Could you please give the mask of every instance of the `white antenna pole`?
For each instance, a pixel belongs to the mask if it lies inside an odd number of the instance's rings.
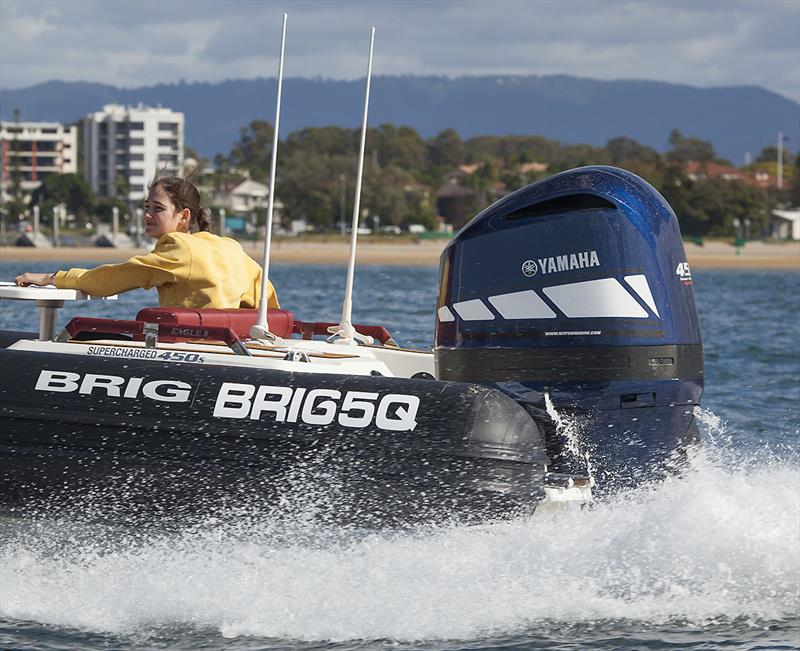
[[[364,340],[367,344],[372,342],[372,338],[362,336],[357,334],[351,323],[353,283],[359,218],[361,193],[368,114],[375,30],[374,25],[370,30],[370,42],[366,81],[365,99],[359,155],[352,220],[350,250],[344,301],[340,325],[329,329],[340,343],[351,343],[356,338]]]
[[[263,269],[258,319],[257,324],[251,327],[250,334],[253,338],[277,339],[269,330],[267,313],[268,305],[268,286],[270,251],[272,231],[277,154],[279,131],[284,59],[287,14],[283,13],[283,17],[281,38],[275,119],[269,185],[269,193],[267,218],[265,228],[265,237],[263,259],[262,265]]]
[[[267,290],[269,286],[269,251],[272,244],[272,213],[275,203],[275,169],[278,162],[278,134],[281,122],[281,91],[283,87],[283,55],[286,44],[286,23],[287,15],[283,13],[283,26],[281,30],[281,55],[278,61],[278,94],[275,103],[275,128],[272,135],[272,158],[269,171],[269,202],[267,206],[267,222],[264,226],[264,258],[261,266],[264,270],[261,276],[261,296],[258,307],[258,322],[250,328],[250,336],[256,339],[277,339],[269,330],[269,323],[267,319]]]

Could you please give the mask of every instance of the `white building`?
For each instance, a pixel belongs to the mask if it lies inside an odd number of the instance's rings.
[[[77,173],[77,127],[54,122],[32,122],[2,121],[0,125],[0,177],[3,193],[7,196],[15,174],[19,175],[20,186],[26,195],[39,186],[42,180],[51,174]]]
[[[770,226],[770,236],[780,239],[800,240],[800,208],[792,210],[773,210]]]
[[[267,185],[248,178],[244,178],[227,184],[216,190],[209,193],[212,205],[220,210],[224,217],[224,228],[226,232],[230,231],[245,230],[252,232],[257,220],[259,211],[267,212],[269,197],[269,189]],[[282,232],[280,226],[282,219],[283,203],[275,197],[273,207],[273,232]]]
[[[269,188],[264,184],[248,178],[241,181],[222,188],[214,194],[213,201],[215,205],[233,213],[250,215],[257,209],[266,209],[268,206]],[[278,208],[277,201],[273,208]]]
[[[140,105],[131,108],[110,103],[100,111],[87,115],[83,122],[84,176],[95,194],[102,197],[118,196],[127,185],[127,201],[141,202],[146,196],[148,184],[157,172],[166,171],[178,172],[182,168],[184,157],[184,114],[167,108],[156,108]]]

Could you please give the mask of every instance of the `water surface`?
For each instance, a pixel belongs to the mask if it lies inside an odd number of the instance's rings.
[[[0,649],[89,649],[426,649],[791,649],[800,648],[800,414],[800,273],[702,270],[693,274],[706,347],[706,391],[700,416],[705,445],[693,452],[686,475],[584,509],[477,527],[442,526],[403,532],[374,533],[319,527],[303,509],[289,508],[265,514],[244,514],[233,522],[213,521],[184,532],[158,535],[55,523],[0,522]],[[437,271],[424,268],[370,267],[356,271],[354,321],[385,324],[403,345],[432,347]],[[274,276],[281,302],[301,320],[339,321],[345,268],[274,265]],[[130,319],[141,306],[156,304],[155,293],[138,290],[111,302],[81,304],[81,314]],[[36,329],[36,306],[0,302],[0,329]],[[0,265],[0,280],[24,271],[51,271],[52,265]],[[59,327],[71,316],[63,309]]]

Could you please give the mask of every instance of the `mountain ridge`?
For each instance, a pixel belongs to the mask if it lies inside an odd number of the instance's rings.
[[[604,145],[609,139],[625,135],[663,152],[672,129],[712,142],[718,155],[741,165],[747,152],[756,157],[763,147],[776,144],[778,130],[787,134],[789,148],[795,150],[800,139],[800,103],[758,86],[729,86],[706,88],[643,79],[601,80],[560,74],[543,76],[497,75],[449,77],[441,76],[374,76],[370,104],[370,126],[386,123],[413,127],[426,139],[445,129],[454,128],[464,139],[479,135],[539,135],[566,143]],[[0,117],[8,121],[18,107],[22,120],[49,120],[72,123],[107,103],[162,105],[186,113],[186,142],[204,156],[227,154],[242,128],[255,119],[274,120],[276,78],[262,77],[254,79],[233,79],[216,82],[172,82],[127,89],[95,82],[50,81],[20,89],[0,89]],[[288,78],[284,80],[281,137],[305,127],[322,126],[359,127],[363,111],[363,80]]]

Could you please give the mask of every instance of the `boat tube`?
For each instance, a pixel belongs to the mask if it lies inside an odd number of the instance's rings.
[[[148,308],[131,320],[75,317],[60,334],[0,332],[0,509],[10,514],[82,517],[130,522],[184,520],[241,507],[271,508],[315,495],[321,516],[366,526],[452,519],[482,520],[530,513],[549,505],[590,500],[593,470],[600,490],[653,478],[697,436],[691,413],[702,392],[702,350],[689,273],[674,214],[656,191],[640,178],[615,168],[591,167],[566,172],[513,193],[481,213],[457,235],[443,253],[434,353],[399,348],[382,326],[354,326],[362,343],[320,340],[333,324],[297,322],[287,310],[268,311],[269,340],[249,338],[257,311]],[[0,298],[36,298],[41,305],[70,298],[62,290],[0,287]],[[569,432],[563,422],[581,426]]]

